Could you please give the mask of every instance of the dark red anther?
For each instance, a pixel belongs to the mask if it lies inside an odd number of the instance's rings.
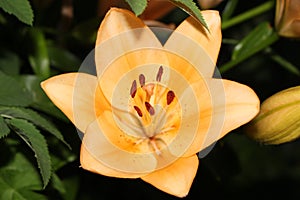
[[[145,84],[145,76],[142,74],[139,75],[139,81],[142,88]]]
[[[160,67],[157,74],[156,79],[156,81],[160,82],[162,77],[163,72],[163,68],[161,65]]]
[[[155,111],[153,107],[149,102],[145,102],[145,104],[146,108],[150,115],[154,115],[155,113]]]
[[[142,117],[143,115],[143,114],[139,107],[138,106],[134,106],[134,108],[139,116]]]
[[[134,80],[131,87],[130,92],[131,97],[134,98],[137,90],[137,85],[136,80]]]
[[[175,97],[175,93],[174,92],[170,90],[170,92],[169,90],[166,97],[167,99],[167,105],[170,105],[174,99]]]

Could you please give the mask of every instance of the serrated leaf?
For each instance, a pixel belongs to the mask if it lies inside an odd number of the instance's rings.
[[[0,91],[0,105],[15,106],[28,106],[32,103],[32,99],[26,88],[21,86],[14,78],[5,74],[1,71],[0,72],[0,86],[1,84]]]
[[[205,21],[205,20],[202,15],[200,10],[196,4],[193,0],[168,0],[170,1],[177,6],[186,12],[190,15],[197,19],[209,32],[209,29]]]
[[[22,154],[18,151],[14,151],[10,156],[9,162],[4,166],[0,168],[0,199],[7,200],[20,200],[18,199],[27,200],[45,200],[47,199],[44,195],[34,192],[42,189],[42,184],[38,173],[31,162]]]
[[[15,15],[18,19],[24,23],[32,26],[33,20],[34,15],[30,4],[28,0],[1,0],[0,3],[0,7],[7,13]]]
[[[147,6],[147,0],[125,0],[130,6],[133,11],[137,16],[143,13],[144,9],[145,10]]]
[[[70,148],[70,145],[64,140],[63,136],[59,130],[49,121],[44,118],[39,114],[31,109],[18,107],[8,107],[0,106],[0,114],[7,116],[11,118],[19,118],[27,120],[36,125],[42,128],[50,133],[65,144],[67,146]]]
[[[10,133],[10,130],[6,124],[3,117],[1,115],[0,117],[0,139],[6,136]]]
[[[37,75],[44,79],[48,78],[50,75],[50,62],[48,54],[47,46],[46,41],[44,34],[40,29],[36,28],[30,28],[28,31],[28,36],[30,43],[30,48],[31,46],[29,57],[28,55],[29,62],[32,68],[36,75]]]
[[[35,126],[31,123],[23,119],[12,119],[10,120],[9,121],[10,125],[12,126],[14,130],[27,144],[30,148],[34,151],[35,155],[43,182],[44,189],[46,187],[50,179],[51,175],[51,162],[46,141],[44,137]]]

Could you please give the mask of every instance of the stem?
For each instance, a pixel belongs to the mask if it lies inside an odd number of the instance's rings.
[[[243,13],[234,17],[229,20],[223,22],[222,25],[222,30],[224,30],[230,27],[245,21],[256,16],[261,14],[273,8],[274,4],[274,2],[275,1],[271,0],[261,5]]]
[[[278,54],[274,54],[270,56],[272,60],[273,60],[279,64],[287,70],[294,74],[299,76],[300,74],[300,73],[299,69],[290,62],[285,59],[279,55]]]
[[[224,21],[224,22],[230,19],[230,18],[234,12],[235,9],[238,3],[238,0],[231,0],[227,2],[225,7],[222,13],[222,21]]]

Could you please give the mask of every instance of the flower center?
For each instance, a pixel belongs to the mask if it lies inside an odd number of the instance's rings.
[[[147,141],[151,150],[156,152],[159,156],[160,150],[164,145],[168,145],[175,137],[180,125],[181,117],[181,107],[179,102],[174,91],[160,83],[163,75],[163,68],[164,67],[160,66],[156,76],[156,82],[151,82],[147,83],[146,78],[143,74],[140,74],[138,78],[138,84],[137,80],[133,80],[130,90],[129,111],[132,116],[133,116],[135,123],[128,125],[133,126],[139,125],[137,127],[140,131],[139,139],[137,143]]]

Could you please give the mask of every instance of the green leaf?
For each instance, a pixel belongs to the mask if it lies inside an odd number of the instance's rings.
[[[66,192],[66,190],[63,183],[60,179],[56,173],[53,173],[52,175],[51,184],[55,190],[56,189],[61,195],[64,195]]]
[[[278,40],[278,35],[270,25],[268,22],[262,22],[236,45],[233,51],[231,60],[227,63],[220,67],[220,72],[224,72],[228,70],[236,65],[252,56],[262,50],[266,48]]]
[[[179,7],[190,15],[194,17],[209,31],[209,29],[205,21],[205,20],[202,15],[200,10],[196,4],[193,0],[168,0],[170,1],[174,4]]]
[[[10,133],[10,130],[6,124],[3,117],[0,115],[0,139],[4,137]]]
[[[0,71],[0,86],[1,84],[0,91],[0,105],[15,106],[28,106],[32,103],[32,99],[26,88],[22,87],[15,79],[10,76],[7,75]]]
[[[17,75],[19,74],[21,62],[19,58],[15,53],[3,49],[1,50],[0,51],[0,70],[9,75]]]
[[[144,9],[145,10],[147,6],[147,0],[125,0],[130,6],[133,11],[137,16],[143,13]]]
[[[80,181],[79,176],[69,176],[71,177],[66,177],[62,180],[65,187],[68,192],[63,195],[63,199],[66,200],[74,200],[78,199],[80,188]]]
[[[274,39],[276,41],[278,37],[276,33],[273,28],[272,28],[268,22],[264,22],[262,23],[261,23],[245,37],[236,45],[233,51],[232,58],[232,60],[239,59],[242,57],[249,57],[253,55],[255,53],[267,47],[274,42]]]
[[[21,75],[19,81],[22,83],[32,96],[33,104],[32,102],[31,107],[55,117],[62,121],[66,122],[70,122],[69,121],[63,113],[55,106],[54,105],[46,95],[42,89],[41,90],[40,84],[43,79],[34,75]]]
[[[28,0],[1,0],[0,3],[0,7],[7,13],[15,15],[18,19],[24,23],[32,26],[33,20],[33,12],[30,4]]]
[[[10,161],[4,166],[0,168],[0,199],[7,200],[46,200],[47,198],[43,195],[35,192],[42,189],[42,184],[40,180],[40,176],[30,161],[24,155],[17,151],[13,151],[15,152],[10,154]]]
[[[36,128],[33,124],[23,119],[13,119],[9,120],[10,125],[12,126],[14,130],[27,144],[34,152],[42,178],[44,188],[45,188],[49,181],[51,176],[51,162],[46,141],[43,135]]]
[[[79,68],[81,64],[81,61],[73,54],[69,51],[60,47],[60,48],[56,46],[52,45],[48,45],[48,51],[51,65],[57,68],[62,71],[66,72],[77,71]]]
[[[226,21],[226,17],[224,21],[223,21],[222,22],[222,27],[221,25],[222,30],[224,30],[246,21],[246,20],[253,19],[257,16],[267,12],[272,9],[273,9],[275,2],[276,1],[270,0],[254,8],[242,13],[227,20]],[[223,19],[222,17],[222,21]]]
[[[31,51],[28,57],[31,66],[35,74],[39,76],[44,79],[48,78],[50,75],[50,62],[48,54],[47,46],[46,41],[44,34],[40,29],[36,28],[30,28],[28,32],[29,39],[30,43],[32,49],[29,51]]]
[[[228,1],[227,1],[226,5],[222,13],[222,20],[223,22],[229,19],[230,19],[230,18],[233,14],[235,10],[238,3],[238,0],[230,0]]]
[[[42,128],[47,131],[53,135],[58,139],[64,143],[64,144],[70,148],[70,145],[64,140],[63,136],[57,128],[49,121],[44,118],[39,114],[31,109],[18,107],[8,107],[0,106],[0,114],[6,116],[10,118],[18,118],[25,119],[38,126]]]
[[[97,36],[97,32],[99,25],[99,20],[97,16],[96,18],[92,18],[79,23],[75,25],[70,34],[72,37],[80,42],[80,44],[84,45],[90,45],[94,44],[95,41]]]

